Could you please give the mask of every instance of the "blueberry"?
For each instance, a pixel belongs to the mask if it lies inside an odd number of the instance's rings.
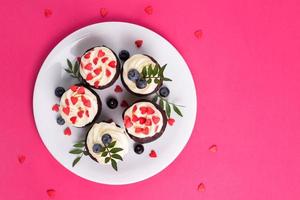
[[[167,97],[169,95],[170,91],[167,87],[161,87],[159,91],[160,96],[165,97]]]
[[[138,70],[134,69],[130,69],[128,72],[127,76],[129,80],[134,81],[138,80],[140,78],[140,74]]]
[[[56,120],[57,122],[57,124],[62,125],[66,124],[65,123],[65,120],[60,116],[58,116]]]
[[[111,143],[112,139],[111,135],[110,135],[106,133],[106,134],[103,135],[101,139],[104,145],[109,145],[107,144]]]
[[[137,88],[142,89],[146,87],[147,85],[147,83],[145,79],[141,78],[137,80],[136,81],[136,86]]]
[[[92,148],[94,153],[99,153],[100,152],[102,148],[101,144],[94,144]]]
[[[55,95],[58,97],[60,97],[64,94],[65,90],[63,87],[57,87],[55,90]]]
[[[114,109],[118,106],[118,102],[117,99],[116,99],[112,97],[108,99],[106,103],[107,103],[107,105],[109,108]]]
[[[129,57],[130,55],[128,51],[126,50],[121,50],[119,54],[119,57],[122,61],[126,61]]]
[[[140,154],[142,154],[144,151],[144,146],[141,144],[136,144],[134,147],[134,149],[135,153]]]

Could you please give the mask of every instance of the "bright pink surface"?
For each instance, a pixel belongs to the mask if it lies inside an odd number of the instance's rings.
[[[105,1],[91,0],[71,1],[53,0],[35,1],[14,0],[1,2],[0,11],[1,70],[2,74],[1,95],[3,101],[0,105],[1,117],[1,132],[0,199],[48,199],[46,189],[56,189],[55,199],[129,199],[182,199],[231,200],[300,199],[300,35],[300,0],[246,0],[226,1],[196,0],[172,1],[128,0],[124,1],[116,0]],[[54,46],[66,36],[77,29],[93,23],[111,20],[133,22],[150,28],[164,36],[178,48],[189,65],[195,79],[198,97],[198,112],[196,125],[192,136],[187,146],[177,159],[166,170],[147,180],[136,184],[121,186],[110,186],[93,183],[78,177],[61,166],[50,154],[42,143],[35,127],[32,112],[32,96],[35,79],[43,61]],[[144,12],[144,8],[149,5],[153,5],[153,14],[149,15]],[[197,39],[193,32],[199,29],[203,30],[203,38]],[[51,9],[54,13],[47,18],[43,15],[45,7]],[[23,164],[18,163],[18,154],[23,154],[27,157]],[[100,10],[103,6],[109,11],[105,18],[101,17]],[[199,192],[196,187],[203,182],[206,188],[205,192]],[[208,149],[214,143],[218,148],[217,153],[211,153]]]

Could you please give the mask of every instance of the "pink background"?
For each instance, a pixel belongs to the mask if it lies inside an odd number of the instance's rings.
[[[1,2],[0,10],[1,78],[1,132],[0,199],[49,199],[46,191],[53,188],[56,192],[55,199],[182,199],[231,200],[300,199],[300,58],[300,0],[237,0],[223,1],[201,0],[166,1],[136,0],[112,0],[108,1],[94,0],[73,1],[49,0],[37,1],[12,0]],[[112,20],[132,22],[152,29],[165,37],[175,45],[186,60],[195,79],[198,97],[198,111],[196,124],[191,139],[182,153],[166,170],[147,180],[136,184],[121,186],[108,186],[91,182],[76,176],[61,166],[50,154],[42,143],[35,127],[32,112],[32,96],[35,79],[43,61],[54,46],[66,36],[77,29],[93,23]],[[153,5],[153,14],[149,15],[143,11],[147,5]],[[108,10],[107,17],[101,17],[99,10],[104,7]],[[193,33],[199,29],[203,31],[203,37],[197,39]],[[197,190],[198,183],[204,183],[206,189],[203,193]],[[212,144],[217,144],[218,150],[215,154],[208,150]],[[18,162],[18,155],[26,155],[26,160],[22,164]],[[46,8],[52,10],[53,14],[48,17],[43,16]]]

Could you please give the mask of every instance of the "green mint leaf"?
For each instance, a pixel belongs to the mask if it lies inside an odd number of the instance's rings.
[[[74,67],[74,74],[76,74],[76,76],[79,70],[79,63],[80,62],[76,61]]]
[[[113,159],[111,159],[111,164],[113,168],[113,169],[117,171],[118,170],[117,167],[117,162]]]
[[[166,103],[166,113],[168,118],[170,118],[171,112],[171,108],[169,103],[167,101]]]
[[[78,158],[75,158],[72,164],[72,168],[73,167],[80,161],[81,157],[76,157]]]
[[[154,76],[158,74],[159,70],[159,66],[160,65],[156,64],[153,70],[153,74]]]
[[[82,152],[82,150],[80,149],[74,149],[68,152],[71,154],[81,154]]]
[[[116,159],[123,160],[121,156],[117,154],[112,154],[111,158],[112,157]]]
[[[152,98],[152,102],[156,103],[158,99],[158,95],[155,95],[153,99]]]
[[[78,143],[76,144],[74,144],[73,147],[80,147],[78,148],[83,147],[85,146],[85,144],[79,143]]]
[[[68,58],[67,61],[67,63],[70,70],[73,71],[73,67],[71,62]]]
[[[110,157],[106,157],[105,159],[105,163],[108,163],[109,162],[111,158]]]
[[[105,151],[107,149],[103,147],[100,149],[100,153]]]
[[[183,117],[182,113],[181,112],[178,107],[174,104],[173,105],[173,109],[179,116]]]
[[[142,76],[145,77],[147,76],[147,67],[144,67],[142,70]]]
[[[147,81],[148,84],[151,84],[152,80],[150,77]]]
[[[151,63],[148,67],[148,74],[150,77],[153,76],[153,71]]]
[[[156,78],[154,79],[154,83],[158,84],[160,81],[160,79]]]
[[[71,73],[73,72],[69,69],[65,69],[66,72]]]
[[[102,157],[106,157],[108,153],[107,151],[106,151],[102,153],[101,156]]]
[[[160,68],[159,75],[161,77],[163,77],[163,74],[165,69],[167,65],[166,63],[165,65],[164,65]]]
[[[115,141],[111,142],[108,146],[108,148],[113,148],[115,146],[116,142],[117,141]]]
[[[172,79],[164,77],[163,76],[163,81],[172,81]]]
[[[120,148],[117,147],[110,150],[111,153],[116,153],[122,151],[124,149]]]
[[[164,102],[162,98],[161,98],[159,102],[159,104],[163,109],[164,107]]]

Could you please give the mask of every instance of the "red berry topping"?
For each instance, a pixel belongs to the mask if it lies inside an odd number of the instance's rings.
[[[152,149],[149,155],[150,157],[155,158],[157,157],[157,155],[155,151],[153,150]]]
[[[26,158],[26,156],[21,154],[22,155],[18,155],[18,160],[20,164],[23,164],[25,162]]]
[[[132,116],[132,121],[135,122],[139,121],[139,118],[135,115]]]
[[[89,73],[86,78],[87,82],[88,80],[92,80],[93,79],[93,75],[90,73]]]
[[[78,117],[74,116],[70,118],[70,120],[74,125],[75,123],[77,119],[77,118]]]
[[[136,40],[135,43],[136,47],[140,48],[142,46],[143,42],[143,40]]]
[[[148,107],[147,110],[147,114],[150,115],[155,113],[155,111],[150,107]]]
[[[122,86],[116,85],[115,89],[113,90],[117,93],[118,93],[123,91],[121,87]]]
[[[95,88],[99,88],[99,81],[95,81],[94,86]]]
[[[142,117],[140,117],[139,120],[140,124],[145,124],[146,120],[146,118]]]
[[[69,105],[69,100],[67,99],[65,99],[65,103],[68,107]]]
[[[126,102],[128,101],[123,100],[121,103],[121,107],[126,108],[130,105]]]
[[[70,108],[68,107],[66,107],[61,110],[67,115],[69,115],[70,111]]]
[[[96,66],[98,62],[98,58],[97,57],[93,59],[94,66],[95,64]]]
[[[153,8],[150,4],[149,6],[145,7],[144,11],[149,15],[151,15],[153,12]]]
[[[72,104],[75,105],[77,103],[78,99],[77,97],[73,97],[72,95],[71,100]]]
[[[77,92],[79,94],[85,94],[85,90],[84,87],[80,87]]]
[[[203,34],[202,30],[197,30],[194,32],[194,36],[198,39],[202,38]]]
[[[97,76],[98,75],[101,73],[102,69],[101,67],[96,69],[95,68],[94,72]]]
[[[74,85],[73,85],[69,88],[74,92],[76,92],[78,88],[78,86]]]
[[[146,126],[151,126],[152,124],[152,123],[151,119],[147,119],[145,123]]]
[[[116,61],[111,61],[108,63],[108,67],[109,66],[113,68],[115,68],[117,64]]]
[[[108,57],[105,57],[101,59],[102,63],[105,63],[108,59]]]
[[[79,118],[82,118],[84,113],[83,109],[82,111],[81,109],[77,114]]]
[[[111,76],[111,72],[107,69],[106,70],[106,76],[109,77]]]
[[[88,70],[92,70],[92,65],[93,64],[89,63],[88,64],[84,66],[84,69]]]
[[[154,124],[157,124],[160,120],[160,118],[156,116],[152,116],[152,120]]]
[[[98,53],[98,57],[102,57],[106,54],[101,50],[99,50]]]
[[[168,121],[167,121],[170,126],[172,126],[174,124],[175,120],[173,118],[169,118]]]
[[[58,104],[54,104],[52,108],[52,111],[58,112],[59,110],[59,105]]]
[[[52,199],[55,198],[56,191],[53,189],[49,189],[46,191],[48,196]]]
[[[64,131],[64,135],[71,135],[71,130],[68,126]]]
[[[91,52],[90,52],[86,54],[85,53],[84,58],[89,59],[90,57]]]
[[[103,18],[106,17],[107,13],[108,15],[108,10],[105,8],[101,8],[100,10],[100,14]]]

